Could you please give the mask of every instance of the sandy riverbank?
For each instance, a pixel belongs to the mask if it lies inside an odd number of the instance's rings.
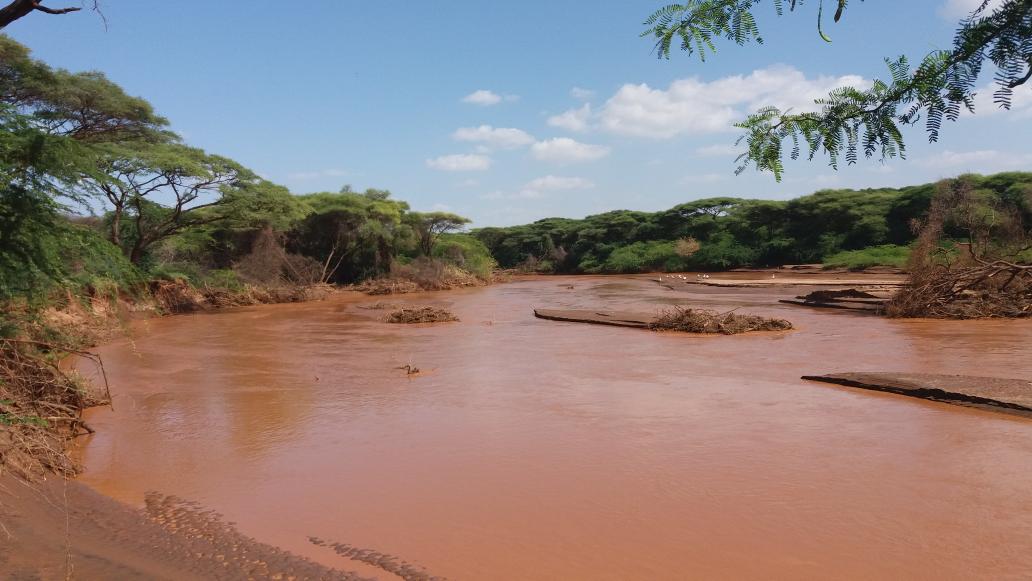
[[[170,497],[148,496],[145,508],[136,510],[98,493],[78,482],[56,478],[40,483],[30,484],[6,476],[0,480],[0,570],[6,579],[98,579],[139,580],[282,579],[306,579],[355,580],[365,578],[359,574],[334,570],[244,536],[211,512]]]

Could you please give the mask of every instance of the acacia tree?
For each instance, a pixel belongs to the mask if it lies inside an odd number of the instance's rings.
[[[906,55],[886,60],[891,77],[887,80],[875,80],[869,90],[842,86],[816,102],[821,110],[810,113],[795,113],[765,106],[735,126],[746,131],[738,140],[747,144],[747,151],[738,157],[738,174],[751,165],[761,171],[770,171],[780,182],[786,153],[793,160],[805,154],[811,161],[820,151],[827,155],[831,166],[836,169],[843,154],[848,164],[855,164],[861,152],[866,157],[906,157],[901,127],[918,124],[923,117],[929,141],[937,142],[943,120],[955,121],[964,109],[974,113],[975,88],[986,60],[996,67],[994,101],[1000,108],[1009,109],[1014,91],[1032,79],[1032,0],[1004,0],[991,10],[989,0],[983,0],[977,8],[959,23],[952,48],[929,53],[914,68]],[[706,52],[715,52],[715,39],[724,38],[740,45],[763,42],[753,11],[759,4],[770,4],[778,15],[798,9],[805,0],[693,0],[680,4],[671,4],[656,11],[644,22],[649,28],[641,35],[655,37],[657,56],[667,59],[678,40],[681,50],[705,60]],[[838,22],[845,12],[848,0],[827,0],[835,9],[833,19]],[[824,0],[817,0],[818,35],[830,42],[822,27]]]
[[[419,244],[420,252],[425,256],[430,257],[435,246],[441,235],[459,230],[472,221],[452,213],[444,212],[434,212],[422,213],[414,212],[407,215],[408,219],[419,237]]]
[[[145,144],[135,142],[99,146],[96,171],[81,174],[85,191],[103,201],[109,222],[109,240],[122,249],[131,262],[138,263],[152,245],[187,229],[230,219],[243,201],[252,195],[261,182],[253,173],[232,160],[179,144]]]
[[[127,95],[123,89],[98,72],[75,73],[50,67],[43,62],[33,59],[26,47],[7,37],[0,35],[0,102],[7,105],[30,121],[34,127],[47,134],[66,136],[84,143],[137,139],[152,141],[170,140],[176,137],[166,130],[168,121],[155,113],[152,106],[144,99]]]
[[[403,217],[409,206],[404,202],[392,200],[387,198],[354,193],[321,193],[301,196],[301,201],[309,210],[309,214],[292,228],[288,247],[293,251],[318,261],[321,265],[321,280],[328,282],[351,282],[386,272],[401,247],[410,246],[412,235]],[[371,190],[379,193],[387,190]]]

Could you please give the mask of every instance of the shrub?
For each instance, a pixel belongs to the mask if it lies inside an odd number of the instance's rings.
[[[680,270],[684,259],[678,254],[675,242],[665,241],[652,241],[650,242],[638,242],[615,249],[602,266],[602,271],[613,273],[634,273],[661,270]]]
[[[484,280],[488,280],[497,265],[489,250],[479,239],[467,234],[444,234],[433,247],[433,257],[442,260],[449,262],[462,269]]]
[[[824,267],[829,268],[847,268],[853,270],[876,266],[889,266],[901,268],[907,264],[911,251],[909,247],[896,245],[881,245],[857,250],[839,252],[828,257],[824,261]]]

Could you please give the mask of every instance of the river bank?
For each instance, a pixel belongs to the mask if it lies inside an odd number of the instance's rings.
[[[1032,426],[1025,420],[896,396],[804,382],[800,375],[847,370],[956,373],[1005,369],[1013,376],[1032,375],[1022,349],[1032,336],[1028,321],[904,321],[779,305],[778,297],[806,293],[806,287],[727,288],[692,285],[671,293],[647,277],[528,277],[494,287],[391,297],[390,303],[435,305],[457,313],[458,324],[403,326],[384,324],[381,311],[359,308],[384,299],[342,295],[321,303],[257,307],[139,322],[132,339],[100,348],[118,388],[114,412],[100,408],[87,414],[98,433],[82,441],[83,483],[129,505],[141,506],[148,490],[183,497],[225,514],[245,534],[332,568],[354,570],[353,560],[311,543],[311,537],[399,556],[423,570],[452,578],[677,578],[686,575],[761,578],[775,570],[795,578],[866,578],[889,575],[959,578],[988,574],[1002,576],[1029,565],[1032,506],[1014,502],[1031,476]],[[716,310],[738,308],[791,320],[798,330],[788,334],[693,337],[535,320],[532,308],[649,310],[689,303]],[[425,372],[411,378],[397,366],[417,365]]]

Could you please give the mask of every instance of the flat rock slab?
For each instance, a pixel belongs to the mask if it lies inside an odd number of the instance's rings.
[[[557,310],[535,309],[534,313],[536,317],[549,320],[607,325],[637,328],[648,328],[650,323],[655,320],[655,315],[639,313],[615,311],[575,310]]]
[[[893,393],[925,399],[1019,415],[1032,418],[1032,381],[1021,379],[1008,379],[972,376],[953,375],[888,373],[842,373],[818,376],[803,376],[803,379],[859,388]]]

